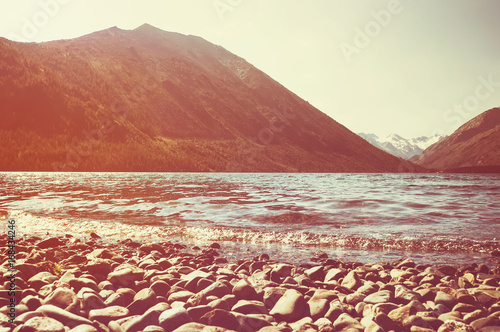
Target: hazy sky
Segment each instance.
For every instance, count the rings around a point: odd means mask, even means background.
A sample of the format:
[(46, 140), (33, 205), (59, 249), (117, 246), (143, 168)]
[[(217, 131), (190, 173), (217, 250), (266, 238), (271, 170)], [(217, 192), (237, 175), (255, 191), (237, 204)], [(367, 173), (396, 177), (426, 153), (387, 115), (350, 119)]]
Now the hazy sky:
[(4, 1), (0, 13), (0, 36), (17, 41), (43, 41), (72, 38), (114, 26), (124, 29), (133, 29), (146, 22), (164, 30), (200, 36), (242, 57), (295, 93), (355, 132), (370, 132), (380, 135), (396, 133), (409, 138), (438, 132), (448, 134), (474, 116), (490, 108), (500, 106), (500, 1), (494, 0), (394, 0), (388, 1), (362, 0), (99, 0), (23, 0), (19, 1)]

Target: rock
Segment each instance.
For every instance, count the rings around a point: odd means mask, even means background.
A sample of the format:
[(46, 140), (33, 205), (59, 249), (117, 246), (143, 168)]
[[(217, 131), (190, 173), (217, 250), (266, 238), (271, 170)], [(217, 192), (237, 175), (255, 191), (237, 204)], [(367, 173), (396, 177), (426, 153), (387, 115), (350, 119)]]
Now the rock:
[(195, 295), (194, 293), (189, 291), (184, 290), (182, 291), (175, 292), (169, 295), (167, 303), (172, 303), (178, 301), (182, 302), (186, 302)]
[(111, 306), (101, 309), (94, 309), (90, 311), (88, 316), (91, 321), (96, 320), (106, 325), (108, 325), (110, 321), (120, 319), (128, 316), (130, 311), (126, 308), (121, 306)]
[(78, 299), (74, 291), (68, 288), (62, 287), (58, 287), (47, 297), (42, 301), (42, 304), (54, 305), (58, 307), (66, 310), (71, 311), (78, 306), (79, 307)]
[(203, 315), (200, 320), (202, 324), (205, 324), (211, 326), (216, 326), (225, 328), (229, 330), (237, 330), (239, 326), (239, 322), (233, 314), (228, 311), (223, 310), (219, 309), (215, 309)]
[(391, 291), (387, 290), (383, 290), (371, 294), (365, 297), (363, 300), (366, 303), (376, 304), (381, 303), (385, 303), (392, 302), (394, 299), (393, 293)]
[(325, 273), (322, 265), (319, 266), (313, 267), (304, 271), (304, 274), (311, 279), (315, 281), (324, 281), (325, 275)]
[(267, 309), (263, 302), (258, 301), (240, 300), (231, 308), (232, 311), (237, 312), (243, 314), (269, 314)]
[(58, 321), (52, 318), (48, 317), (34, 317), (26, 321), (23, 325), (23, 331), (51, 332), (65, 332), (64, 325)]
[(154, 291), (150, 288), (145, 288), (136, 293), (132, 302), (127, 308), (130, 312), (131, 315), (140, 315), (144, 313), (147, 309), (153, 306), (158, 303), (157, 297)]
[(264, 289), (263, 300), (264, 303), (268, 309), (272, 309), (279, 299), (283, 296), (287, 289), (286, 288), (276, 287), (267, 287)]
[(99, 332), (99, 330), (95, 327), (93, 325), (85, 324), (81, 324), (83, 325), (79, 325), (68, 331), (71, 332)]
[(88, 324), (92, 325), (91, 321), (87, 319), (66, 311), (60, 308), (53, 305), (43, 305), (36, 309), (36, 312), (40, 312), (48, 317), (54, 318), (54, 319), (71, 328), (83, 324)]
[(333, 322), (343, 313), (346, 313), (347, 311), (344, 305), (338, 301), (332, 301), (330, 304), (330, 308), (324, 316), (326, 318)]
[(277, 302), (270, 312), (270, 315), (274, 317), (278, 321), (294, 322), (303, 317), (304, 312), (306, 307), (306, 301), (301, 293), (294, 289), (288, 289), (284, 294)]
[(141, 316), (136, 316), (124, 323), (122, 327), (125, 332), (133, 332), (142, 330), (151, 325), (155, 325), (159, 324), (159, 318), (162, 313), (170, 308), (169, 304), (161, 302), (146, 310)]
[(166, 310), (160, 314), (159, 319), (159, 325), (167, 331), (172, 331), (181, 326), (187, 323), (192, 322), (192, 319), (186, 309), (182, 307), (177, 307), (179, 308), (174, 308)]
[(481, 308), (475, 305), (468, 304), (464, 303), (458, 303), (453, 307), (452, 311), (457, 311), (462, 313), (462, 314), (466, 313), (470, 313), (477, 310), (481, 310)]
[(119, 268), (108, 274), (107, 280), (113, 284), (117, 286), (121, 286), (125, 287), (134, 286), (135, 281), (142, 280), (144, 275), (144, 271), (140, 270), (138, 267), (125, 265)]
[(395, 309), (389, 312), (388, 316), (394, 321), (399, 323), (402, 324), (404, 320), (410, 316), (415, 314), (416, 310), (410, 305), (409, 304), (402, 307)]
[(364, 331), (364, 327), (355, 319), (348, 314), (346, 313), (342, 313), (333, 323), (334, 328), (338, 331), (347, 330), (351, 331), (352, 330), (353, 332), (357, 330), (361, 332), (362, 331)]
[(106, 307), (106, 305), (101, 298), (97, 294), (88, 292), (83, 294), (82, 301), (82, 309), (87, 312), (94, 309), (101, 309)]
[(73, 288), (75, 292), (79, 292), (82, 288), (86, 287), (95, 290), (97, 293), (99, 290), (98, 284), (93, 280), (88, 278), (86, 278), (80, 277), (82, 278), (77, 278), (69, 280), (69, 285)]
[(455, 298), (453, 296), (442, 291), (438, 291), (435, 298), (434, 302), (437, 304), (442, 304), (451, 309), (452, 308), (457, 304), (457, 302)]
[(374, 316), (373, 321), (379, 326), (383, 328), (383, 330), (387, 331), (394, 330), (392, 331), (397, 331), (401, 330), (401, 324), (400, 324), (392, 319), (387, 315), (384, 313), (380, 312)]
[(316, 320), (325, 316), (325, 315), (328, 311), (330, 307), (330, 301), (327, 299), (310, 299), (312, 300), (308, 301), (309, 313), (310, 317), (314, 320)]
[(222, 332), (227, 331), (226, 329), (218, 327), (208, 326), (205, 325), (200, 323), (191, 322), (183, 325), (174, 330), (174, 332), (195, 332), (199, 331), (206, 332)]
[(244, 279), (240, 279), (234, 286), (232, 290), (232, 294), (233, 294), (239, 299), (251, 300), (255, 300), (258, 298), (257, 293), (253, 286), (251, 286), (249, 282)]
[(60, 239), (56, 237), (52, 237), (41, 241), (37, 244), (38, 247), (42, 249), (49, 249), (60, 246), (64, 244)]
[(412, 291), (402, 285), (396, 285), (395, 288), (395, 302), (405, 304), (413, 300), (418, 300), (422, 297), (419, 293)]
[(345, 277), (347, 273), (348, 272), (344, 269), (337, 268), (333, 268), (329, 270), (328, 271), (325, 276), (324, 281), (326, 283), (333, 281), (337, 281), (341, 278)]
[(162, 327), (154, 325), (150, 325), (148, 326), (141, 331), (145, 332), (163, 332), (165, 331)]
[[(482, 331), (483, 328), (496, 326), (494, 327), (500, 327), (500, 321), (498, 317), (483, 317), (485, 318), (480, 318), (469, 323), (476, 331)], [(498, 331), (500, 331), (500, 328), (498, 328)]]
[(362, 282), (358, 275), (355, 271), (350, 271), (344, 278), (341, 284), (342, 287), (345, 287), (352, 290), (355, 290), (362, 285)]
[(465, 323), (460, 322), (451, 320), (448, 320), (441, 325), (437, 331), (438, 332), (475, 332), (475, 329), (469, 325)]

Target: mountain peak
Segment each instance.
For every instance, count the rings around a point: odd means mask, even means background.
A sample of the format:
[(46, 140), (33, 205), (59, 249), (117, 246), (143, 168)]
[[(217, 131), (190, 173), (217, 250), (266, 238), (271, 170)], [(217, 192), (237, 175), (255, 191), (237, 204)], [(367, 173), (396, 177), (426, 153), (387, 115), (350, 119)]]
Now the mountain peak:
[(144, 31), (155, 32), (162, 31), (162, 32), (164, 31), (154, 26), (147, 23), (145, 23), (140, 26), (134, 29), (134, 31)]

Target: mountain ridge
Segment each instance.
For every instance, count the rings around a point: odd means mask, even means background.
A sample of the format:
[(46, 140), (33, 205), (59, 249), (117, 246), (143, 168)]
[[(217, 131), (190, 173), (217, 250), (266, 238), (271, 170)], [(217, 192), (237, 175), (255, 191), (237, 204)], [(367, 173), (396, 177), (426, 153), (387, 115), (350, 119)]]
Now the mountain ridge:
[(415, 162), (422, 166), (437, 170), (464, 172), (500, 172), (500, 108), (492, 108), (480, 114), (462, 125), (451, 135), (426, 149), (422, 154), (411, 159), (411, 161)]
[(0, 125), (0, 142), (8, 142), (0, 147), (0, 155), (6, 156), (0, 164), (1, 170), (118, 171), (197, 171), (332, 172), (396, 172), (409, 169), (424, 170), (373, 147), (367, 142), (305, 101), (242, 58), (199, 37), (167, 32), (149, 25), (143, 25), (133, 30), (122, 30), (116, 27), (96, 32), (74, 39), (33, 44), (26, 44), (0, 40), (0, 72), (6, 77), (0, 84), (0, 99), (4, 120)]

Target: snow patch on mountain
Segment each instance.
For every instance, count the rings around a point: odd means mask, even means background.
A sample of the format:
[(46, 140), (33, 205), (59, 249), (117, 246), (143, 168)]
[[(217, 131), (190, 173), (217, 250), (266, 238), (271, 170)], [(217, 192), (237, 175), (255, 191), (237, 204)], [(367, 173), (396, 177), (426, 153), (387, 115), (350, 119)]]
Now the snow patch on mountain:
[(420, 154), (428, 147), (444, 138), (445, 136), (436, 134), (430, 137), (424, 136), (408, 139), (404, 138), (397, 134), (391, 134), (383, 138), (371, 133), (359, 133), (357, 134), (373, 145), (395, 156), (405, 159), (409, 159), (416, 155)]

